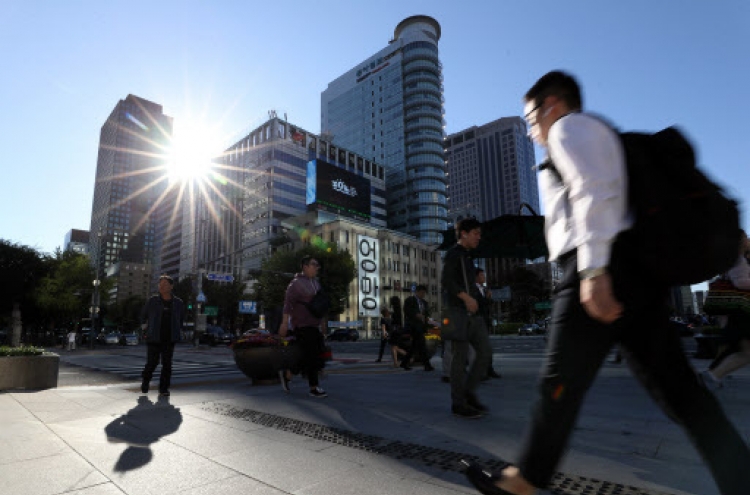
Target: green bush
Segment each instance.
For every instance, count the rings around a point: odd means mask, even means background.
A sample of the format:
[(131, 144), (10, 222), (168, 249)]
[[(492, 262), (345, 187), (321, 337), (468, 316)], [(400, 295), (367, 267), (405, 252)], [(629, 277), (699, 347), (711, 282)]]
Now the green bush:
[(28, 356), (41, 355), (44, 353), (44, 349), (42, 348), (31, 346), (24, 346), (14, 347), (4, 346), (0, 346), (0, 357), (17, 356)]

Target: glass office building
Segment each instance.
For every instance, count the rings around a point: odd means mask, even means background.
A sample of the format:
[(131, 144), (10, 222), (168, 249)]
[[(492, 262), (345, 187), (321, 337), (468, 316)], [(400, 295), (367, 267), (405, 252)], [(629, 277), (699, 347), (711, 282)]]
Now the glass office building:
[[(139, 265), (153, 265), (157, 251), (157, 223), (159, 207), (154, 206), (166, 187), (165, 168), (172, 132), (172, 118), (164, 114), (161, 105), (129, 94), (124, 100), (120, 100), (101, 129), (89, 237), (89, 245), (92, 262), (97, 265), (100, 275), (108, 274), (108, 268), (121, 261)], [(136, 293), (120, 294), (116, 282), (112, 292), (112, 303), (130, 295), (147, 296), (152, 291), (147, 278)]]
[(434, 18), (419, 15), (410, 17), (399, 23), (388, 46), (331, 82), (321, 96), (321, 131), (334, 143), (381, 164), (386, 168), (388, 227), (414, 236), (424, 243), (439, 243), (442, 239), (441, 233), (446, 227), (447, 209), (445, 168), (443, 147), (444, 123), (442, 66), (438, 57), (438, 44), (441, 34), (440, 25)]
[(528, 136), (525, 122), (519, 117), (505, 117), (480, 126), (474, 126), (447, 136), (445, 140), (445, 153), (449, 187), (448, 202), (451, 213), (474, 210), (480, 214), (475, 217), (482, 221), (487, 221), (504, 214), (518, 214), (522, 204), (528, 204), (540, 215), (538, 183), (535, 170), (535, 156), (533, 143)]
[[(200, 268), (210, 272), (231, 274), (240, 279), (246, 279), (248, 270), (260, 268), (263, 259), (270, 257), (278, 246), (285, 242), (286, 220), (316, 210), (323, 221), (331, 221), (339, 217), (352, 218), (376, 228), (386, 227), (385, 171), (382, 166), (360, 155), (333, 144), (326, 139), (276, 117), (272, 118), (225, 150), (222, 156), (214, 160), (216, 173), (211, 178), (212, 184), (196, 196), (195, 209), (186, 216), (186, 229), (183, 236), (183, 253), (180, 274), (185, 277)], [(345, 191), (352, 202), (343, 202), (335, 198), (336, 192)], [(316, 169), (318, 182), (313, 186), (311, 172)], [(193, 240), (185, 239), (188, 231), (192, 232)], [(366, 197), (366, 205), (357, 202)]]

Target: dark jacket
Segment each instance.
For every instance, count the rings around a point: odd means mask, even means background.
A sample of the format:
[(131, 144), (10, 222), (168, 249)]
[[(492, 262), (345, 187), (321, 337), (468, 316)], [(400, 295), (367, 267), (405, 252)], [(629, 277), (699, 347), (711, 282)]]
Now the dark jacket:
[[(148, 343), (161, 343), (160, 335), (162, 308), (162, 297), (158, 294), (151, 297), (146, 303), (142, 309), (140, 319), (142, 323), (147, 323), (146, 338)], [(172, 300), (172, 310), (171, 314), (172, 324), (171, 340), (173, 343), (181, 340), (181, 333), (184, 323), (186, 315), (185, 307), (183, 301), (173, 295)]]
[(312, 279), (307, 277), (302, 273), (298, 273), (289, 284), (286, 291), (283, 309), (283, 313), (290, 315), (293, 327), (295, 328), (306, 327), (318, 327), (322, 319), (313, 315), (305, 304), (310, 302), (321, 287), (317, 279)]
[[(475, 276), (475, 268), (468, 250), (459, 244), (457, 244), (447, 250), (444, 261), (441, 279), (444, 305), (461, 309), (465, 309), (465, 303), (457, 296), (461, 292), (467, 292), (467, 282), (468, 284), (468, 292), (470, 296), (477, 300), (482, 296), (474, 282)], [(464, 277), (464, 272), (461, 267), (462, 262), (464, 264), (466, 277)]]
[[(425, 333), (428, 327), (427, 320), (430, 316), (428, 306), (426, 301), (422, 300), (423, 311), (420, 313), (417, 297), (413, 295), (408, 297), (404, 302), (404, 315), (407, 327), (411, 331), (417, 331), (423, 333)], [(424, 320), (420, 320), (417, 316), (421, 313), (424, 317)]]

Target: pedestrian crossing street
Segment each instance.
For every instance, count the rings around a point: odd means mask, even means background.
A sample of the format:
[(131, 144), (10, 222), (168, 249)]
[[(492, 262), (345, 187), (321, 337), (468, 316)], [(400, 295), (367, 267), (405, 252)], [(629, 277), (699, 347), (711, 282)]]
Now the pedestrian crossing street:
[[(238, 368), (233, 360), (223, 361), (211, 363), (199, 363), (174, 359), (172, 369), (172, 380), (183, 378), (187, 379), (206, 378), (221, 376), (244, 376)], [(98, 364), (94, 366), (86, 366), (91, 369), (115, 374), (127, 379), (140, 379), (145, 364), (145, 360), (139, 361), (133, 360), (133, 364), (129, 364), (126, 366), (116, 364), (111, 366)], [(154, 374), (152, 380), (159, 380), (162, 365), (158, 365)]]

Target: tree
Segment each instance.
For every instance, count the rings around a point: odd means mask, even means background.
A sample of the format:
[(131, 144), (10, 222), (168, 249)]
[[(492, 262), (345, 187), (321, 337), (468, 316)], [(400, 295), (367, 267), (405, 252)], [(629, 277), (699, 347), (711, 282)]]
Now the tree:
[(300, 261), (304, 255), (311, 255), (321, 263), (319, 278), (323, 288), (331, 298), (332, 304), (330, 315), (338, 315), (344, 310), (343, 305), (349, 295), (349, 286), (356, 275), (355, 261), (348, 251), (340, 251), (337, 245), (331, 243), (323, 246), (309, 245), (295, 251), (277, 251), (271, 258), (264, 260), (260, 271), (250, 275), (255, 275), (257, 282), (254, 288), (254, 299), (263, 304), (266, 309), (282, 307), (286, 289), (294, 274), (301, 271)]
[(13, 311), (13, 322), (11, 340), (12, 345), (17, 346), (20, 342), (22, 312), (27, 316), (27, 324), (33, 321), (39, 313), (35, 308), (34, 290), (49, 270), (44, 256), (35, 249), (6, 240), (0, 239), (0, 288), (0, 315), (7, 315)]
[(109, 320), (111, 320), (122, 330), (126, 332), (137, 331), (140, 324), (140, 313), (146, 302), (144, 297), (137, 295), (132, 295), (121, 301), (109, 306), (107, 315)]
[(511, 321), (532, 321), (535, 313), (534, 307), (534, 303), (549, 299), (549, 292), (545, 285), (543, 280), (534, 272), (523, 267), (514, 267), (509, 277), (508, 283), (511, 288), (512, 298)]
[(194, 283), (194, 279), (192, 275), (181, 278), (178, 282), (176, 282), (173, 288), (173, 294), (177, 297), (184, 301), (187, 308), (187, 305), (195, 302), (195, 297), (193, 285)]
[(49, 269), (44, 256), (33, 248), (15, 243), (4, 239), (0, 239), (0, 279), (2, 283), (0, 287), (0, 312), (5, 313), (10, 311), (14, 303), (27, 303), (33, 301), (33, 292), (41, 279), (45, 276)]
[[(35, 294), (38, 305), (43, 311), (45, 315), (45, 322), (51, 327), (57, 326), (62, 322), (74, 322), (83, 316), (88, 314), (93, 290), (92, 283), (96, 277), (95, 269), (90, 265), (89, 256), (69, 251), (62, 252), (59, 248), (52, 257), (46, 258), (49, 269), (48, 273), (40, 282), (36, 289)], [(100, 300), (99, 305), (104, 306), (108, 299), (109, 291), (112, 281), (104, 279), (99, 287)]]
[(207, 300), (206, 305), (218, 306), (219, 310), (219, 315), (225, 326), (229, 326), (226, 330), (233, 331), (232, 325), (234, 325), (239, 312), (239, 301), (243, 300), (243, 295), (245, 291), (245, 284), (235, 279), (232, 283), (210, 281), (204, 279), (202, 287)]

